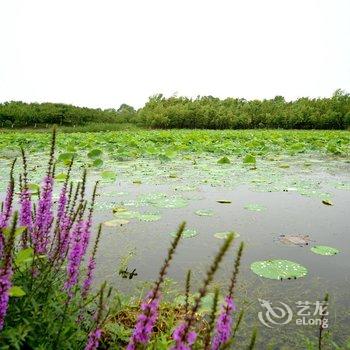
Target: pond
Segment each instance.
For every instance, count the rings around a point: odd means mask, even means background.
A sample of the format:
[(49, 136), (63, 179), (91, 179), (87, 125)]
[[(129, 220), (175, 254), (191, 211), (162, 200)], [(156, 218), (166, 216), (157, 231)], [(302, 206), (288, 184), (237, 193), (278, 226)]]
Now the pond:
[[(317, 337), (319, 326), (312, 324), (296, 325), (301, 310), (299, 303), (309, 302), (311, 315), (304, 318), (304, 322), (310, 322), (317, 303), (322, 301), (326, 292), (330, 293), (329, 326), (335, 341), (341, 343), (349, 337), (350, 315), (350, 218), (350, 164), (345, 158), (329, 157), (316, 153), (309, 153), (301, 155), (280, 155), (244, 161), (241, 157), (229, 156), (226, 160), (209, 153), (191, 155), (179, 155), (165, 159), (148, 157), (129, 160), (105, 160), (104, 168), (111, 172), (101, 176), (101, 170), (90, 168), (88, 175), (88, 191), (91, 192), (94, 182), (100, 180), (95, 212), (95, 224), (104, 222), (97, 263), (97, 283), (107, 280), (117, 288), (125, 292), (133, 292), (147, 281), (155, 278), (174, 232), (182, 221), (186, 221), (188, 231), (179, 246), (168, 275), (172, 289), (183, 290), (185, 276), (188, 269), (193, 271), (193, 292), (197, 289), (212, 258), (228, 231), (234, 231), (236, 235), (233, 248), (225, 258), (214, 282), (224, 294), (233, 265), (233, 254), (242, 240), (246, 243), (235, 297), (238, 308), (246, 310), (242, 328), (238, 338), (238, 347), (246, 344), (254, 326), (259, 328), (259, 344), (270, 344), (272, 348), (280, 349), (283, 344), (292, 349), (305, 348), (305, 337)], [(307, 273), (299, 278), (268, 279), (258, 275), (249, 268), (254, 262), (275, 259), (292, 261), (306, 268)], [(32, 154), (30, 163), (35, 175), (30, 180), (38, 184), (44, 170), (43, 153)], [(284, 318), (276, 316), (273, 322), (269, 322), (265, 300), (271, 302), (274, 307), (282, 307), (289, 312)], [(314, 247), (323, 246), (335, 248), (337, 254), (331, 255), (316, 254), (323, 251)], [(124, 278), (119, 274), (120, 266), (136, 273), (132, 279)], [(84, 165), (84, 160), (78, 160), (72, 177), (78, 182), (81, 171), (77, 165)], [(1, 169), (9, 169), (9, 158), (0, 158)], [(6, 172), (1, 170), (1, 191), (6, 187)], [(65, 166), (58, 164), (56, 174), (64, 172)], [(287, 321), (290, 311), (293, 317)]]

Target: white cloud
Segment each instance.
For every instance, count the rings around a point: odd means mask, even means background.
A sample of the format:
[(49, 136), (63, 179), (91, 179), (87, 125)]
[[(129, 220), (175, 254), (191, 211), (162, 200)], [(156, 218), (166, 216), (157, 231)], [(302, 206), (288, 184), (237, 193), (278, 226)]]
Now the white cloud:
[(199, 95), (230, 96), (250, 98), (269, 98), (280, 94), (292, 99), (302, 96), (329, 96), (336, 88), (350, 89), (350, 23), (348, 19), (350, 4), (348, 0), (187, 0), (93, 0), (5, 0), (0, 2), (0, 100), (53, 101), (100, 107), (117, 107), (124, 102), (140, 107), (150, 95), (160, 92), (170, 95), (176, 92), (180, 95), (195, 96)]

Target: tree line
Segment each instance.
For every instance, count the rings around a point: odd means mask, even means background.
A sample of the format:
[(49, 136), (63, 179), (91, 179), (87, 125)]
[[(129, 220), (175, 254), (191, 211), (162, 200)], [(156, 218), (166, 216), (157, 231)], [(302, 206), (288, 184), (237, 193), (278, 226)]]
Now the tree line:
[(19, 101), (11, 101), (0, 104), (0, 127), (24, 127), (41, 126), (49, 124), (66, 125), (70, 126), (79, 125), (83, 125), (90, 122), (110, 123), (127, 120), (129, 118), (129, 114), (134, 114), (135, 110), (130, 106), (123, 104), (118, 110), (112, 109), (114, 108), (104, 110), (84, 107), (79, 107), (67, 104), (57, 103), (26, 103)]
[(209, 96), (192, 99), (184, 97), (174, 97), (166, 98), (162, 95), (153, 96), (138, 113), (138, 118), (140, 123), (153, 128), (190, 128), (223, 129), (270, 128), (297, 129), (344, 129), (350, 127), (350, 95), (338, 89), (331, 98), (302, 98), (288, 103), (282, 96), (277, 96), (273, 99), (257, 100), (248, 101), (244, 99), (232, 98), (221, 99)]
[(248, 100), (237, 98), (231, 98), (221, 99), (210, 96), (198, 97), (194, 99), (174, 96), (167, 98), (160, 94), (150, 97), (147, 103), (139, 111), (126, 104), (122, 104), (118, 109), (96, 109), (56, 103), (28, 103), (11, 101), (0, 104), (0, 127), (17, 127), (34, 126), (46, 124), (71, 125), (82, 125), (90, 122), (113, 123), (132, 123), (152, 128), (244, 129), (253, 128), (313, 129), (345, 129), (350, 128), (350, 94), (338, 89), (330, 98), (300, 98), (294, 101), (287, 101), (280, 95), (272, 99), (256, 100)]

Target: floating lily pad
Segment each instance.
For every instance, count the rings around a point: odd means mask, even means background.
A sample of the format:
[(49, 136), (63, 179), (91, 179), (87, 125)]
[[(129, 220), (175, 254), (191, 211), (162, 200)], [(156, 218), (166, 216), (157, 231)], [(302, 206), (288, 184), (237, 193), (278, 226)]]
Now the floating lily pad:
[(233, 203), (231, 202), (233, 201), (224, 199), (220, 199), (216, 201), (219, 203), (224, 204), (228, 204)]
[(195, 213), (196, 215), (201, 216), (212, 216), (214, 215), (214, 211), (209, 209), (203, 209), (201, 210), (197, 210)]
[(106, 181), (115, 181), (116, 177), (116, 173), (113, 171), (103, 171), (101, 174), (102, 179)]
[(218, 232), (214, 234), (214, 237), (220, 239), (226, 239), (229, 235), (233, 233), (235, 239), (236, 238), (240, 237), (240, 233), (229, 231), (225, 231), (227, 232)]
[[(185, 229), (183, 232), (182, 237), (185, 238), (190, 238), (194, 237), (198, 235), (198, 232), (194, 229)], [(171, 236), (175, 237), (177, 233), (178, 232), (173, 232), (172, 231)]]
[(322, 200), (322, 203), (329, 206), (332, 206), (333, 204), (330, 200), (326, 199)]
[(253, 272), (258, 275), (265, 278), (281, 280), (284, 279), (294, 279), (306, 276), (308, 272), (306, 268), (299, 264), (291, 261), (285, 260), (281, 260), (277, 259), (275, 260), (271, 260), (259, 261), (252, 263), (250, 267)]
[(115, 227), (125, 225), (129, 223), (129, 221), (124, 219), (115, 219), (108, 221), (104, 222), (104, 225), (108, 227)]
[(329, 256), (338, 254), (339, 252), (339, 250), (335, 248), (327, 246), (323, 246), (317, 245), (319, 246), (313, 246), (310, 250), (314, 253), (316, 254)]
[(157, 213), (145, 213), (143, 214), (139, 214), (137, 218), (141, 221), (152, 222), (157, 221), (161, 219), (161, 215)]
[(127, 220), (139, 217), (140, 214), (138, 212), (124, 211), (122, 212), (115, 212), (114, 215), (119, 219), (123, 219)]
[(285, 169), (290, 167), (290, 165), (286, 163), (282, 163), (278, 166), (281, 168)]
[(157, 208), (180, 208), (185, 207), (188, 205), (188, 201), (181, 197), (177, 197), (174, 196), (170, 197), (165, 197), (155, 198), (154, 200), (150, 200), (148, 203)]
[(230, 164), (231, 162), (229, 158), (225, 156), (221, 158), (216, 162), (219, 164)]
[(265, 207), (263, 205), (259, 204), (258, 204), (250, 203), (252, 204), (248, 204), (244, 206), (244, 208), (251, 211), (255, 211), (259, 212), (265, 210)]

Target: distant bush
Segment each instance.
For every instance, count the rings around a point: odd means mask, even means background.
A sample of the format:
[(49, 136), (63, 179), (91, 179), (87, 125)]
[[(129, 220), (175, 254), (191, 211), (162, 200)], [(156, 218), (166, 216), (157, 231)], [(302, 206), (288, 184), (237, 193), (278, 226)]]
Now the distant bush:
[(184, 97), (177, 97), (165, 98), (162, 94), (151, 97), (144, 107), (138, 111), (138, 122), (147, 126), (155, 128), (178, 128), (223, 129), (270, 128), (297, 129), (344, 129), (350, 127), (350, 95), (341, 90), (337, 90), (331, 98), (303, 98), (287, 103), (282, 96), (277, 96), (273, 99), (257, 100), (248, 101), (244, 99), (228, 98), (223, 100), (211, 96), (199, 97), (195, 99), (191, 99)]

